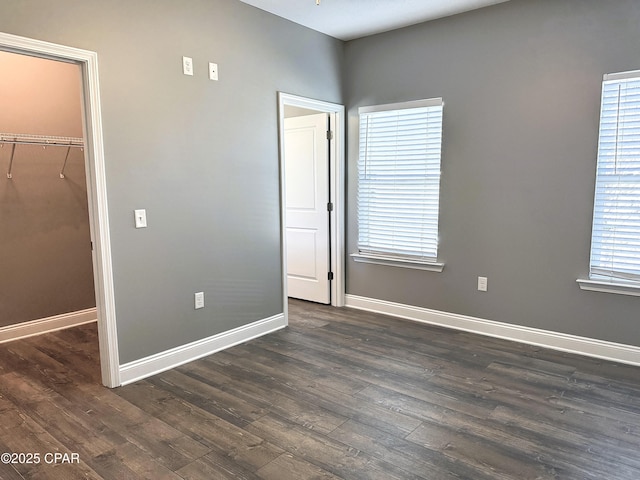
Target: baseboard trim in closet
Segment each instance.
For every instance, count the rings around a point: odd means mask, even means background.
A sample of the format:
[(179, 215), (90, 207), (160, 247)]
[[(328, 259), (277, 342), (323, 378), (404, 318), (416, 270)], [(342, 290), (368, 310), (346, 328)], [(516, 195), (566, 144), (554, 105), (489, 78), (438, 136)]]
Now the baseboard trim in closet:
[(0, 328), (0, 343), (16, 340), (32, 336), (76, 326), (97, 321), (97, 315), (96, 308), (87, 309), (25, 322)]

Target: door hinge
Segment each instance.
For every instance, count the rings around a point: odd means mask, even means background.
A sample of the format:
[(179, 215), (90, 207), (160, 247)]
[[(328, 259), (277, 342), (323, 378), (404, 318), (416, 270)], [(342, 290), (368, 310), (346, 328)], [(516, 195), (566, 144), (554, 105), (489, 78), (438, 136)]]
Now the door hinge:
[(334, 203), (330, 202), (328, 203), (327, 204), (327, 211), (332, 212), (333, 210), (333, 204)]
[(333, 140), (333, 131), (329, 130), (327, 132), (327, 140)]
[(94, 250), (93, 243), (91, 240), (90, 245), (91, 251), (92, 251)]
[(334, 279), (334, 275), (333, 272), (328, 272), (328, 280), (332, 280)]

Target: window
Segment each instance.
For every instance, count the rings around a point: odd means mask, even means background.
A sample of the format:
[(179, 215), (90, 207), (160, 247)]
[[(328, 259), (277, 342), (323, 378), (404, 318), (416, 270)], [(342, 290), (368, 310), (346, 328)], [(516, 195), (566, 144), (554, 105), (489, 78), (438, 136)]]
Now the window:
[(590, 280), (614, 283), (635, 283), (640, 285), (640, 71), (606, 75), (603, 84), (598, 155), (590, 266)]
[(358, 222), (359, 232), (358, 245), (359, 253), (353, 256), (357, 260), (378, 263), (389, 263), (412, 268), (423, 268), (415, 265), (437, 264), (439, 196), (442, 133), (443, 102), (441, 98), (404, 103), (360, 108), (360, 147), (358, 167)]

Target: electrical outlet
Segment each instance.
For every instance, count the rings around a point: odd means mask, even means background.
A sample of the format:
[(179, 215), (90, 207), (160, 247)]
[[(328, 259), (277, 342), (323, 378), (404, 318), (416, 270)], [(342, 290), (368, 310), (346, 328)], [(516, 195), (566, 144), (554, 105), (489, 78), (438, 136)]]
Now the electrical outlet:
[(186, 75), (193, 76), (193, 59), (190, 57), (183, 56), (182, 58), (183, 66), (183, 74)]
[(204, 292), (198, 292), (194, 294), (195, 309), (200, 309), (204, 308), (205, 304), (204, 297)]
[(483, 292), (487, 292), (488, 285), (488, 281), (487, 277), (480, 277), (479, 275), (478, 280), (478, 290)]

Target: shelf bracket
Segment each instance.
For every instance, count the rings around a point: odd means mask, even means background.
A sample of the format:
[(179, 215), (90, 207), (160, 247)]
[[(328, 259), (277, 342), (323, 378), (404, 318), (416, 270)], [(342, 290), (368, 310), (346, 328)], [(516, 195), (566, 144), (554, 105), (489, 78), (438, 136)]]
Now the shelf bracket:
[(71, 143), (67, 149), (67, 152), (65, 157), (64, 162), (59, 175), (61, 179), (64, 179), (65, 178), (64, 171), (70, 154), (71, 148)]
[(12, 179), (12, 168), (13, 162), (16, 146), (15, 142), (12, 146), (11, 154), (10, 159), (7, 175), (7, 177), (8, 179)]

